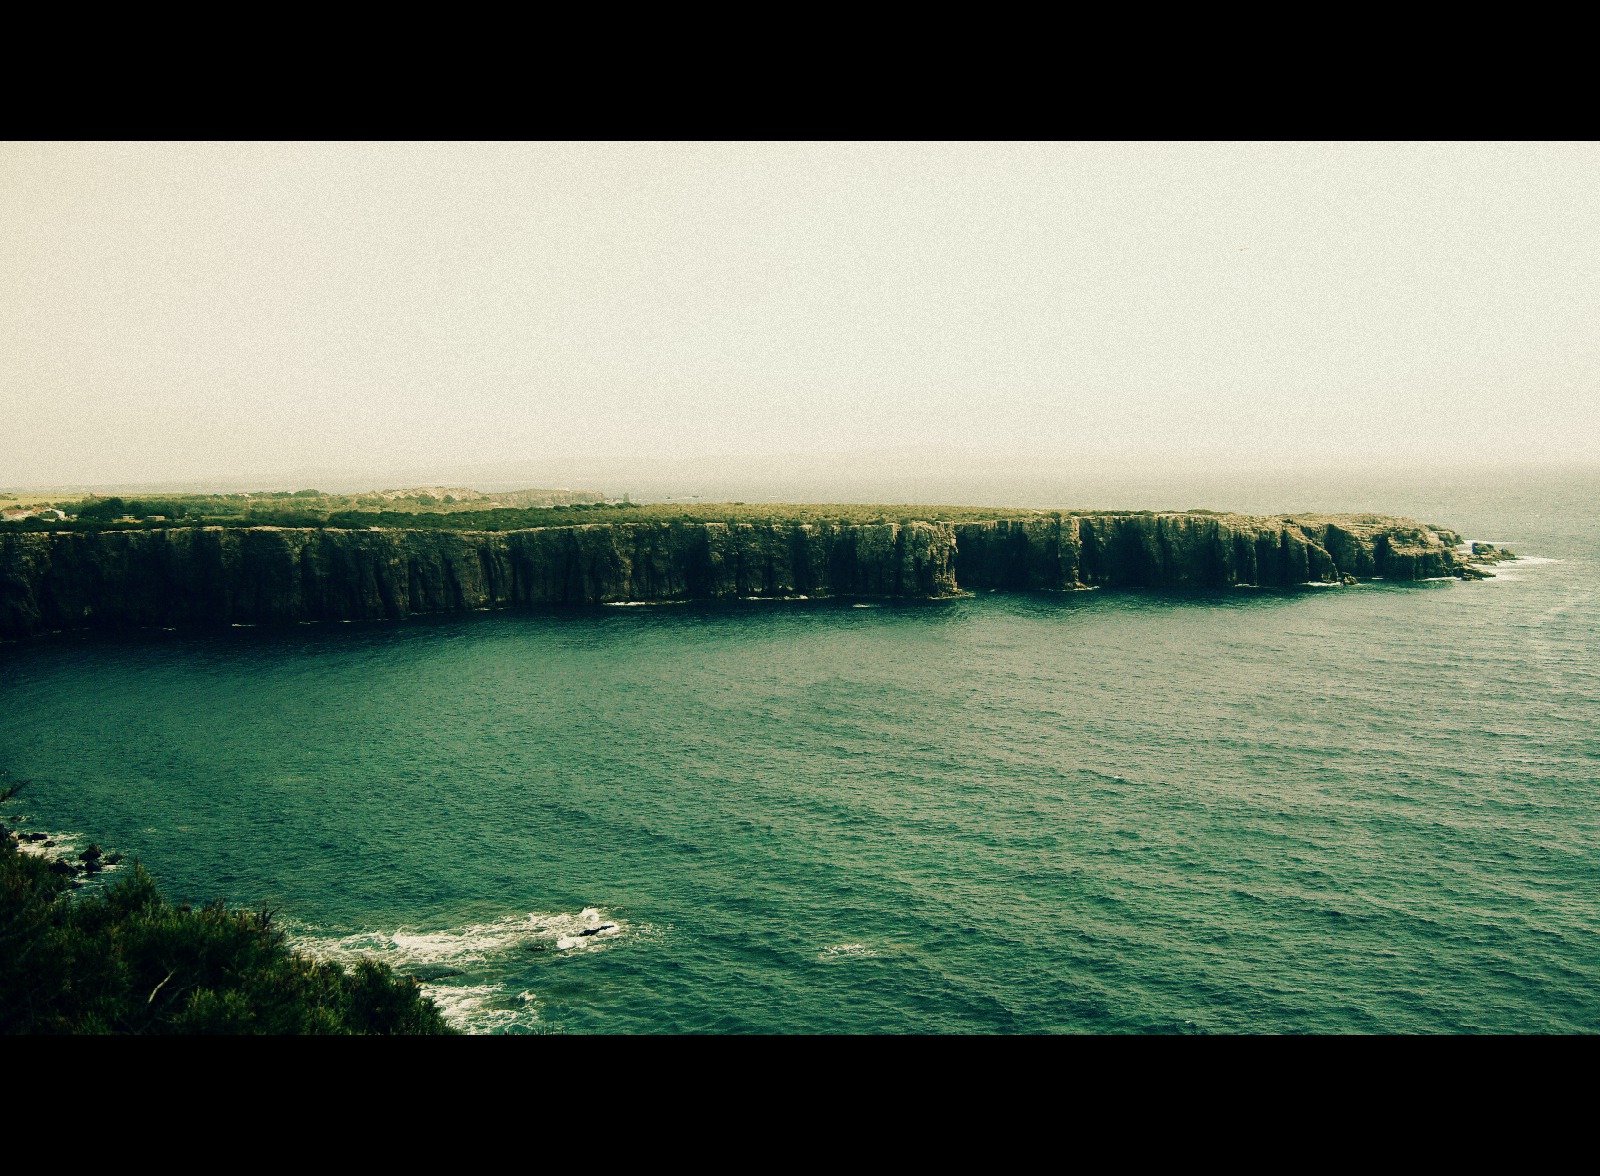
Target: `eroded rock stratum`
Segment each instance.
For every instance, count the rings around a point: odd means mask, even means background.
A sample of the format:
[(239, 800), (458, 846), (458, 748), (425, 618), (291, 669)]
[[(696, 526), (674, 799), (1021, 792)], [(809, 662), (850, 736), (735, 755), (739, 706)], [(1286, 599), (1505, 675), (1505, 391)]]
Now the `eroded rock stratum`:
[(1128, 513), (1094, 512), (970, 522), (848, 523), (609, 523), (500, 532), (183, 527), (160, 530), (0, 533), (0, 637), (83, 627), (200, 625), (381, 619), (418, 614), (529, 606), (729, 597), (858, 596), (932, 598), (975, 589), (1064, 590), (1082, 587), (1212, 587), (1239, 584), (1275, 586), (1372, 578), (1411, 580), (1465, 574), (1454, 531), (1402, 519), (1373, 516), (1256, 517), (1207, 513)]

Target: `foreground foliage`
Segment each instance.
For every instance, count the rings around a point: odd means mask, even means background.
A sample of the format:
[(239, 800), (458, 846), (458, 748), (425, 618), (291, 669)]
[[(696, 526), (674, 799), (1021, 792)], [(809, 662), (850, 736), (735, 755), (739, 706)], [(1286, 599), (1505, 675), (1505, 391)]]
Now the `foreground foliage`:
[(0, 834), (0, 1033), (263, 1034), (436, 1034), (453, 1032), (415, 982), (372, 960), (350, 968), (314, 961), (290, 950), (268, 912), (232, 911), (219, 902), (198, 909), (167, 903), (146, 871), (135, 862), (126, 875), (98, 893), (72, 894), (70, 877), (58, 864), (19, 850), (10, 834)]

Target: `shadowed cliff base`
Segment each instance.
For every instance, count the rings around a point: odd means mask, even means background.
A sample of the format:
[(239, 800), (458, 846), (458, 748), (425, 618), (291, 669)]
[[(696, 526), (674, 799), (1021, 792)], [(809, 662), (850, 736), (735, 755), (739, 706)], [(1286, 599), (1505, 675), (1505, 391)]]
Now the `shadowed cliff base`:
[(76, 628), (366, 620), (496, 608), (741, 597), (845, 596), (935, 598), (977, 589), (1066, 590), (1090, 587), (1204, 588), (1243, 585), (1274, 587), (1375, 578), (1406, 580), (1481, 575), (1457, 549), (1461, 536), (1440, 526), (1375, 515), (1263, 517), (1205, 512), (990, 512), (941, 507), (934, 519), (887, 522), (834, 521), (818, 518), (826, 508), (778, 508), (793, 515), (758, 521), (702, 521), (715, 507), (697, 507), (700, 519), (594, 523), (497, 531), (391, 528), (173, 526), (138, 530), (13, 531), (0, 534), (0, 637)]

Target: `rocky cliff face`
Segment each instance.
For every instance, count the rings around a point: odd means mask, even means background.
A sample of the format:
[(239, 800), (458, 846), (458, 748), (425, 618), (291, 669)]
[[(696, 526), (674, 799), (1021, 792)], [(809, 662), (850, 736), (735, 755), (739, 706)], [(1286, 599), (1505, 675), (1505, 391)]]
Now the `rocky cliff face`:
[(376, 619), (504, 607), (647, 600), (844, 595), (931, 598), (977, 588), (1057, 590), (1096, 585), (1169, 587), (1243, 584), (1284, 585), (1350, 576), (1413, 579), (1457, 573), (1456, 534), (1402, 520), (1367, 517), (1260, 519), (1202, 514), (1084, 514), (957, 524), (618, 523), (505, 532), (179, 528), (145, 531), (0, 533), (0, 638), (68, 628)]
[(1050, 515), (1028, 520), (1004, 520), (956, 524), (956, 577), (962, 588), (1057, 590), (1093, 586), (1153, 587), (1286, 586), (1310, 582), (1340, 582), (1348, 577), (1411, 580), (1459, 574), (1459, 564), (1454, 548), (1461, 540), (1455, 532), (1400, 519), (1371, 516), (1306, 516), (1295, 519), (1190, 513)]
[(951, 527), (919, 522), (903, 525), (604, 524), (507, 532), (377, 531), (206, 528), (84, 533), (16, 533), (0, 535), (0, 637), (87, 626), (149, 626), (395, 618), (416, 614), (530, 605), (748, 596), (847, 595), (933, 597), (955, 593)]

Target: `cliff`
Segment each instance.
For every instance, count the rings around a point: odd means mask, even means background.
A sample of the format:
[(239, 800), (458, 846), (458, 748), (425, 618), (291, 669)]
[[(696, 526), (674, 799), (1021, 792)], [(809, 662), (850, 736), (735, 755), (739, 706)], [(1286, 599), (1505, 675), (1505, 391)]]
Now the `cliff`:
[(1185, 588), (1235, 585), (1277, 586), (1374, 578), (1412, 580), (1458, 575), (1462, 566), (1454, 547), (1462, 541), (1455, 532), (1400, 519), (1377, 516), (1302, 516), (1292, 519), (1190, 512), (1069, 514), (955, 524), (957, 580), (963, 588), (1055, 590), (1094, 586)]
[(601, 524), (493, 533), (432, 530), (332, 530), (261, 528), (179, 528), (139, 531), (9, 533), (0, 536), (0, 637), (62, 628), (398, 618), (406, 615), (521, 606), (746, 596), (844, 595), (933, 597), (955, 593), (951, 528), (920, 522), (903, 525)]
[(649, 600), (808, 596), (938, 597), (977, 588), (1057, 590), (1088, 586), (1206, 587), (1233, 584), (1283, 585), (1358, 577), (1411, 579), (1460, 574), (1455, 533), (1379, 516), (1265, 519), (1198, 513), (1071, 514), (966, 523), (609, 523), (500, 532), (186, 527), (131, 531), (15, 532), (0, 534), (0, 638), (66, 628), (355, 620), (509, 607)]

